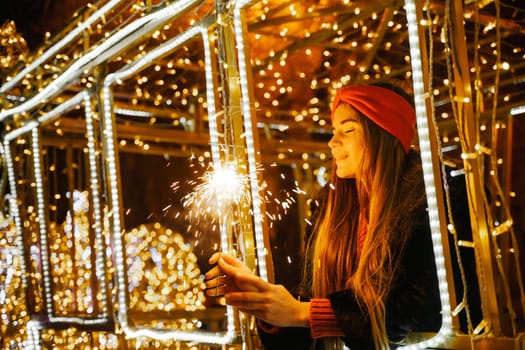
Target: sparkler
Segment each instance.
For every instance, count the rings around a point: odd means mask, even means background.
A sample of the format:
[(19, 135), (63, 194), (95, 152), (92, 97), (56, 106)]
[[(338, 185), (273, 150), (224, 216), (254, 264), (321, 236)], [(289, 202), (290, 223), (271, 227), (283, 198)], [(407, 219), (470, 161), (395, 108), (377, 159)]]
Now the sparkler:
[[(250, 176), (247, 171), (235, 161), (227, 161), (225, 162), (208, 164), (205, 172), (195, 180), (190, 180), (186, 183), (194, 188), (191, 192), (183, 196), (181, 200), (183, 208), (187, 210), (184, 217), (190, 224), (187, 228), (188, 232), (193, 231), (194, 235), (201, 234), (197, 228), (201, 224), (205, 224), (213, 232), (220, 228), (221, 236), (221, 241), (218, 248), (219, 252), (228, 246), (229, 253), (236, 255), (236, 248), (241, 248), (242, 254), (242, 241), (243, 236), (240, 228), (243, 222), (250, 222), (253, 213), (252, 208), (264, 203), (265, 211), (264, 220), (268, 220), (270, 228), (274, 222), (281, 220), (296, 203), (296, 196), (306, 193), (298, 187), (298, 183), (289, 191), (280, 190), (276, 196), (268, 187), (266, 181), (256, 184), (250, 183)], [(180, 190), (180, 184), (177, 182), (171, 185), (174, 192)], [(262, 165), (257, 165), (257, 172), (263, 171)], [(286, 175), (280, 173), (280, 178), (284, 180)], [(252, 186), (256, 186), (256, 191), (251, 191)], [(251, 196), (255, 192), (260, 196)]]
[[(286, 191), (283, 198), (279, 198), (270, 191), (266, 183), (256, 184), (260, 198), (252, 198), (250, 190), (250, 179), (248, 174), (242, 171), (234, 161), (217, 164), (210, 164), (208, 170), (196, 181), (192, 180), (189, 185), (194, 185), (194, 190), (182, 198), (183, 207), (189, 210), (187, 217), (190, 221), (211, 220), (212, 225), (222, 218), (228, 218), (233, 215), (233, 219), (238, 219), (235, 208), (241, 205), (258, 204), (261, 200), (268, 206), (272, 205), (272, 209), (266, 210), (265, 215), (271, 222), (280, 220), (296, 202), (295, 198), (290, 192)], [(297, 181), (295, 187), (290, 191), (298, 195), (306, 193), (298, 187)], [(173, 183), (172, 188), (175, 192), (180, 188), (179, 183)], [(263, 167), (259, 164), (256, 171), (263, 172)], [(286, 177), (282, 173), (280, 178)]]
[[(213, 224), (218, 220), (221, 230), (221, 243), (219, 249), (219, 254), (226, 246), (229, 250), (233, 250), (234, 244), (239, 241), (239, 233), (236, 228), (239, 221), (240, 207), (251, 201), (250, 190), (250, 183), (249, 178), (246, 173), (241, 173), (235, 162), (225, 162), (213, 166), (200, 177), (201, 183), (195, 186), (194, 191), (184, 196), (182, 200), (183, 207), (190, 209), (188, 218), (192, 219), (204, 219), (209, 218)], [(216, 290), (220, 286), (218, 277), (217, 281)], [(232, 220), (232, 225), (228, 227), (226, 224)]]
[[(182, 206), (189, 210), (185, 217), (188, 221), (199, 223), (205, 222), (211, 225), (212, 232), (220, 226), (220, 243), (218, 247), (219, 253), (226, 251), (232, 255), (245, 257), (244, 250), (245, 239), (242, 228), (244, 222), (250, 222), (251, 218), (245, 217), (253, 215), (252, 206), (259, 206), (263, 200), (265, 207), (272, 207), (265, 211), (265, 217), (270, 223), (270, 228), (274, 221), (281, 220), (286, 213), (296, 202), (295, 197), (292, 192), (296, 195), (305, 194), (298, 187), (297, 182), (291, 192), (286, 191), (283, 198), (278, 198), (269, 190), (266, 182), (255, 184), (251, 183), (249, 173), (234, 160), (216, 164), (210, 164), (207, 171), (196, 180), (191, 180), (189, 184), (194, 187), (193, 191), (182, 198)], [(255, 193), (260, 194), (256, 198), (252, 198), (251, 186), (257, 186)], [(176, 183), (171, 186), (174, 192), (181, 187)], [(262, 166), (258, 165), (256, 171), (263, 171)], [(193, 230), (194, 226), (190, 225), (187, 230)], [(283, 173), (280, 178), (285, 178)], [(279, 191), (280, 196), (283, 191)]]
[(182, 198), (182, 203), (184, 207), (190, 209), (188, 219), (211, 219), (213, 224), (217, 219), (221, 219), (233, 214), (233, 208), (243, 203), (250, 203), (251, 200), (249, 179), (248, 175), (239, 172), (237, 165), (233, 162), (225, 162), (227, 163), (211, 166), (210, 164), (210, 170), (206, 171), (200, 178), (202, 182), (196, 185), (193, 192), (186, 195)]

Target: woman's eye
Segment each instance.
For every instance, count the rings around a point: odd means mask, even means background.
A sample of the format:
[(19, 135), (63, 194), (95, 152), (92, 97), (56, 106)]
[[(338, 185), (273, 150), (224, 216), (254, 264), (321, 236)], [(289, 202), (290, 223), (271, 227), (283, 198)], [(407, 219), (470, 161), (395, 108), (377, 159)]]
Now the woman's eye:
[(355, 129), (351, 128), (353, 129), (348, 129), (343, 132), (346, 134), (353, 132)]

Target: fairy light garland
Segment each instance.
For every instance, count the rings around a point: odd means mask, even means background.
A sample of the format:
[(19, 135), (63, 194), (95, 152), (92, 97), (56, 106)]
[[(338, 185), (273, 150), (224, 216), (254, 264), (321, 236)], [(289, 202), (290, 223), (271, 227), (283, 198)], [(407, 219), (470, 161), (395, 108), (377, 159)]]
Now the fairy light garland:
[[(213, 162), (216, 164), (221, 164), (220, 142), (220, 138), (217, 125), (217, 114), (215, 102), (215, 95), (213, 78), (214, 72), (214, 63), (211, 58), (212, 42), (209, 36), (209, 28), (202, 27), (202, 35), (204, 44), (205, 62), (206, 96), (207, 96), (210, 142)], [(225, 344), (230, 342), (236, 337), (235, 330), (235, 324), (234, 309), (230, 306), (226, 304), (227, 331), (226, 335), (218, 342)], [(221, 219), (220, 232), (220, 244), (223, 249), (228, 246), (228, 229), (225, 222)]]
[(107, 293), (107, 277), (105, 265), (104, 242), (104, 236), (102, 228), (102, 222), (100, 196), (99, 187), (99, 171), (96, 159), (96, 154), (95, 137), (93, 123), (93, 113), (90, 93), (85, 93), (84, 98), (84, 109), (86, 124), (86, 131), (89, 162), (90, 174), (90, 186), (93, 209), (94, 222), (93, 227), (95, 235), (96, 276), (99, 281), (101, 310), (101, 317), (108, 318), (108, 306), (106, 297)]
[[(42, 259), (43, 276), (46, 307), (48, 316), (50, 322), (69, 322), (79, 324), (102, 324), (107, 322), (107, 303), (104, 297), (100, 301), (102, 304), (102, 318), (88, 319), (79, 317), (55, 316), (53, 310), (52, 298), (50, 290), (51, 282), (51, 277), (49, 269), (49, 261), (47, 235), (47, 219), (45, 213), (45, 207), (44, 192), (42, 180), (43, 176), (40, 161), (40, 149), (38, 127), (32, 129), (33, 140), (32, 142), (33, 148), (35, 176), (40, 232), (40, 237), (42, 249)], [(94, 226), (99, 228), (95, 234), (96, 268), (96, 275), (102, 279), (100, 284), (102, 296), (106, 295), (105, 283), (106, 279), (105, 266), (103, 251), (103, 239), (100, 227), (101, 218), (99, 213), (100, 205), (98, 202), (98, 188), (93, 192), (93, 197), (95, 216), (95, 221)], [(84, 107), (87, 126), (91, 123), (91, 107), (88, 92), (82, 91), (57, 107), (44, 115), (38, 119), (39, 124), (43, 124), (60, 116), (81, 104), (88, 102)], [(93, 133), (88, 131), (88, 146), (90, 159), (90, 167), (96, 166), (94, 160), (95, 152)], [(90, 176), (91, 185), (92, 189), (97, 186), (92, 183), (97, 181), (97, 177)], [(91, 169), (91, 173), (96, 173), (96, 169)]]
[(25, 112), (34, 108), (43, 101), (46, 101), (53, 97), (61, 91), (69, 84), (80, 76), (83, 72), (92, 68), (119, 52), (132, 43), (141, 38), (155, 28), (161, 25), (174, 16), (184, 11), (197, 3), (199, 0), (180, 0), (176, 2), (150, 14), (139, 18), (120, 30), (89, 52), (79, 58), (74, 62), (50, 84), (47, 85), (29, 99), (14, 107), (6, 110), (0, 111), (0, 122), (13, 115)]
[[(135, 338), (142, 336), (159, 340), (196, 341), (206, 343), (226, 344), (231, 343), (236, 336), (234, 324), (233, 309), (227, 306), (227, 331), (222, 334), (213, 334), (209, 332), (200, 331), (160, 330), (148, 328), (139, 328), (128, 324), (127, 290), (125, 281), (124, 256), (121, 231), (122, 227), (120, 216), (120, 196), (118, 192), (117, 173), (115, 161), (117, 155), (114, 146), (116, 138), (113, 119), (112, 98), (111, 88), (113, 84), (124, 80), (150, 64), (156, 59), (170, 53), (175, 49), (197, 35), (202, 37), (204, 48), (206, 68), (205, 72), (207, 84), (206, 88), (212, 152), (215, 161), (220, 158), (218, 142), (219, 138), (216, 125), (216, 113), (215, 109), (213, 77), (210, 42), (208, 34), (211, 18), (207, 18), (160, 46), (150, 51), (138, 60), (131, 63), (114, 73), (109, 74), (104, 81), (103, 88), (103, 97), (105, 125), (106, 150), (107, 154), (112, 207), (114, 250), (117, 272), (117, 283), (118, 319), (124, 332), (128, 337)], [(227, 243), (226, 229), (221, 229), (221, 244)]]
[(37, 207), (40, 242), (41, 257), (40, 262), (41, 262), (44, 285), (44, 299), (46, 311), (49, 318), (52, 318), (53, 314), (53, 308), (51, 288), (51, 279), (50, 274), (47, 235), (47, 223), (44, 205), (44, 190), (42, 180), (42, 172), (40, 160), (40, 154), (39, 129), (36, 127), (32, 129), (32, 140), (33, 162), (34, 166), (37, 203)]
[[(498, 168), (498, 157), (496, 149), (489, 148), (477, 143), (475, 147), (479, 154), (486, 154), (489, 160), (491, 179), (496, 189), (496, 193), (500, 198), (502, 210), (503, 208), (504, 222), (500, 224), (493, 216), (490, 212), (487, 213), (491, 231), (490, 238), (494, 252), (497, 270), (502, 281), (502, 291), (505, 296), (505, 307), (511, 322), (510, 326), (512, 330), (512, 334), (516, 334), (517, 330), (516, 319), (516, 309), (513, 305), (510, 285), (503, 259), (501, 257), (502, 248), (498, 241), (497, 236), (506, 233), (510, 239), (510, 251), (513, 251), (516, 275), (522, 277), (521, 268), (521, 264), (519, 256), (519, 244), (513, 226), (513, 222), (510, 208), (507, 199), (500, 182), (500, 178)], [(500, 124), (496, 121), (500, 81), (501, 70), (505, 68), (502, 62), (501, 51), (501, 5), (499, 1), (495, 1), (496, 16), (494, 25), (496, 33), (495, 50), (495, 62), (494, 66), (495, 74), (494, 79), (491, 118), (491, 140), (497, 140), (497, 135)], [(518, 277), (517, 280), (518, 289), (521, 301), (521, 307), (516, 308), (521, 310), (521, 317), (525, 316), (525, 297), (524, 282)], [(481, 106), (476, 103), (476, 113), (478, 116), (481, 111)], [(479, 76), (480, 68), (476, 66), (476, 77), (479, 82)], [(476, 90), (481, 96), (481, 89), (476, 84)], [(476, 57), (479, 49), (479, 45), (475, 45)], [(484, 198), (486, 205), (490, 205), (488, 199)], [(478, 17), (478, 10), (476, 7), (476, 17)], [(476, 43), (479, 41), (476, 35)], [(478, 64), (477, 59), (475, 64)]]
[(25, 348), (26, 348), (30, 350), (40, 350), (39, 341), (40, 336), (39, 331), (39, 323), (35, 321), (29, 320), (31, 321), (28, 321), (26, 329), (27, 329), (27, 343)]
[[(17, 194), (16, 180), (14, 168), (14, 161), (12, 157), (10, 142), (20, 134), (24, 132), (20, 132), (18, 128), (16, 131), (12, 132), (4, 137), (3, 146), (3, 154), (5, 158), (5, 165), (7, 169), (10, 191), (13, 194)], [(22, 258), (24, 255), (24, 242), (22, 233), (23, 231), (23, 226), (21, 220), (19, 208), (17, 202), (17, 195), (11, 195), (9, 198), (9, 207), (13, 221), (14, 221), (16, 230), (16, 240), (18, 253)], [(27, 274), (27, 269), (25, 259), (21, 258), (20, 261), (21, 279), (24, 290), (27, 290), (28, 285)], [(35, 122), (31, 124), (37, 124)]]
[(125, 323), (127, 319), (127, 311), (126, 306), (127, 302), (125, 293), (126, 283), (123, 271), (120, 270), (125, 265), (121, 235), (121, 227), (119, 204), (120, 205), (117, 178), (117, 173), (115, 161), (116, 157), (114, 128), (112, 114), (112, 100), (111, 89), (109, 85), (104, 84), (102, 90), (103, 101), (104, 125), (103, 135), (106, 142), (104, 142), (106, 160), (107, 162), (109, 187), (111, 206), (110, 212), (113, 225), (112, 229), (113, 243), (113, 253), (115, 256), (115, 263), (117, 267), (116, 282), (118, 287), (117, 296), (117, 302), (119, 306), (118, 313), (118, 319)]
[(439, 215), (437, 204), (435, 185), (435, 181), (432, 168), (432, 155), (429, 136), (429, 128), (426, 113), (426, 96), (424, 90), (424, 86), (422, 72), (422, 63), (420, 53), (418, 22), (416, 12), (416, 6), (414, 0), (407, 0), (405, 4), (409, 37), (413, 84), (416, 115), (419, 140), (428, 205), (428, 214), (433, 244), (442, 310), (442, 324), (438, 333), (433, 337), (427, 340), (417, 343), (402, 347), (400, 349), (413, 350), (424, 349), (430, 347), (435, 347), (444, 341), (446, 337), (452, 335), (452, 320), (448, 290), (447, 273), (444, 262), (443, 244), (441, 235)]
[[(217, 114), (215, 102), (215, 86), (213, 78), (215, 73), (213, 68), (214, 64), (212, 57), (211, 50), (213, 50), (213, 42), (209, 35), (209, 30), (207, 27), (201, 26), (201, 34), (203, 39), (204, 47), (206, 91), (208, 110), (210, 140), (213, 163), (220, 164), (221, 158), (219, 143), (219, 134), (217, 124)], [(231, 342), (235, 336), (235, 324), (234, 309), (228, 305), (226, 307), (227, 329), (227, 333), (224, 337), (224, 343)], [(220, 227), (220, 241), (221, 247), (227, 247), (228, 245), (227, 227)]]
[[(474, 117), (467, 120), (461, 103), (473, 103), (469, 98), (457, 96), (453, 88), (456, 84), (449, 84), (448, 80), (452, 80), (456, 71), (455, 62), (447, 55), (447, 83), (452, 102), (451, 108), (459, 133), (455, 140), (461, 144), (463, 150), (460, 155), (462, 160), (467, 162), (466, 168), (474, 166), (473, 172), (483, 177), (485, 156), (489, 158), (488, 170), (495, 197), (501, 197), (496, 202), (496, 207), (502, 207), (505, 221), (502, 225), (509, 226), (498, 230), (500, 222), (489, 209), (493, 206), (487, 197), (484, 181), (476, 184), (479, 193), (469, 193), (471, 217), (475, 217), (479, 226), (473, 238), (476, 242), (458, 242), (459, 247), (474, 248), (477, 267), (476, 271), (480, 286), (481, 310), (484, 317), (472, 331), (469, 327), (469, 335), (474, 340), (474, 336), (500, 334), (502, 330), (500, 315), (508, 315), (509, 334), (516, 334), (516, 315), (511, 295), (511, 285), (505, 270), (509, 266), (504, 266), (502, 248), (496, 238), (495, 232), (511, 235), (508, 252), (514, 259), (516, 277), (521, 275), (519, 248), (512, 226), (511, 214), (507, 204), (507, 196), (502, 189), (498, 173), (497, 144), (497, 134), (502, 125), (496, 119), (498, 100), (500, 93), (500, 71), (508, 69), (508, 62), (501, 62), (500, 10), (498, 1), (495, 6), (496, 14), (494, 22), (487, 24), (483, 32), (495, 30), (495, 42), (489, 43), (496, 62), (492, 66), (495, 81), (487, 90), (492, 96), (492, 104), (490, 137), (492, 144), (488, 147), (481, 144), (480, 133), (488, 129), (485, 124), (479, 125), (483, 100), (483, 90), (488, 88), (482, 86), (480, 63), (487, 64), (487, 59), (478, 53), (483, 49), (479, 39), (479, 8), (476, 7), (474, 15), (470, 14), (475, 20), (475, 31), (473, 47), (474, 53), (474, 66), (471, 68), (475, 74), (474, 87), (476, 93)], [(449, 29), (451, 13), (447, 6), (444, 31), (444, 42), (446, 50), (451, 51), (455, 46), (451, 41), (455, 34)], [(522, 304), (522, 313), (525, 297), (523, 281), (517, 277), (517, 288)], [(494, 285), (499, 285), (505, 297), (499, 300), (494, 293)], [(458, 305), (457, 310), (469, 306), (465, 301)], [(473, 191), (472, 186), (467, 186), (468, 192)], [(479, 195), (479, 201), (472, 200)], [(522, 51), (514, 49), (514, 54)], [(469, 129), (468, 125), (475, 125)], [(505, 96), (504, 101), (508, 101)]]
[[(498, 241), (497, 236), (505, 231), (510, 237), (511, 245), (513, 252), (516, 276), (523, 276), (521, 272), (521, 264), (519, 256), (519, 244), (514, 230), (512, 217), (509, 205), (507, 199), (500, 182), (500, 178), (498, 168), (498, 162), (496, 150), (492, 150), (477, 144), (476, 148), (479, 152), (487, 155), (491, 166), (490, 172), (492, 176), (492, 180), (496, 188), (496, 192), (500, 197), (502, 209), (506, 220), (498, 226), (498, 222), (494, 218), (490, 217), (490, 221), (492, 232), (490, 236), (495, 253), (496, 258), (495, 260), (498, 271), (503, 282), (503, 290), (506, 310), (510, 317), (511, 321), (512, 334), (516, 334), (517, 330), (516, 319), (516, 309), (513, 305), (510, 285), (503, 259), (501, 257), (502, 248)], [(499, 125), (496, 120), (500, 81), (500, 73), (502, 68), (501, 47), (501, 5), (499, 1), (495, 1), (496, 17), (495, 21), (496, 39), (496, 47), (495, 74), (493, 91), (491, 123), (491, 140), (497, 140), (497, 136)], [(518, 288), (521, 299), (521, 310), (521, 317), (525, 317), (525, 296), (524, 283), (522, 278), (517, 277)]]
[(253, 202), (252, 201), (253, 219), (258, 268), (260, 277), (266, 280), (268, 279), (266, 261), (267, 252), (264, 242), (264, 236), (262, 223), (263, 217), (261, 210), (262, 201), (258, 186), (252, 185), (258, 183), (257, 167), (253, 131), (251, 102), (249, 96), (249, 82), (248, 82), (243, 30), (244, 17), (242, 13), (246, 7), (253, 1), (249, 0), (242, 0), (235, 3), (234, 12), (234, 26), (238, 60), (239, 70), (239, 77), (241, 89), (241, 95), (242, 111), (246, 146), (248, 165), (248, 171), (250, 179)]
[[(10, 116), (24, 112), (33, 108), (42, 101), (52, 97), (78, 75), (85, 70), (97, 64), (97, 61), (102, 61), (115, 52), (121, 50), (125, 45), (148, 32), (154, 27), (159, 25), (175, 15), (194, 5), (198, 1), (180, 1), (135, 21), (111, 37), (96, 48), (76, 61), (50, 84), (45, 87), (32, 98), (10, 109), (0, 112), (0, 121)], [(38, 126), (38, 122), (32, 121), (24, 126), (17, 129), (5, 138), (6, 145), (9, 146), (8, 141)], [(104, 320), (85, 320), (77, 318), (51, 317), (51, 320), (86, 323), (98, 323)], [(18, 209), (12, 210), (19, 232), (22, 232)], [(114, 164), (109, 166), (109, 179), (115, 180), (117, 173)], [(122, 246), (116, 246), (121, 249), (116, 251), (118, 265), (123, 266), (124, 262), (122, 258)], [(12, 159), (10, 159), (11, 165), (11, 185), (15, 194), (16, 192), (14, 173), (12, 166)], [(117, 277), (117, 283), (121, 286), (120, 290), (125, 289), (124, 277), (120, 273)], [(113, 212), (115, 227), (121, 227), (119, 213)], [(44, 285), (49, 287), (49, 272), (44, 267)], [(109, 144), (108, 149), (109, 158), (114, 160), (115, 154), (113, 146)], [(119, 197), (115, 186), (111, 186), (111, 192), (113, 201)], [(111, 130), (106, 128), (106, 139), (113, 140)], [(107, 104), (108, 99), (104, 98), (105, 111), (111, 111), (111, 106)], [(56, 110), (56, 114), (63, 113), (67, 103)], [(125, 299), (119, 294), (119, 305), (125, 305)], [(44, 121), (53, 117), (53, 113), (46, 115), (40, 122)], [(103, 90), (104, 97), (108, 97), (109, 92), (106, 86)], [(100, 232), (96, 239), (99, 244), (102, 239)], [(103, 305), (103, 312), (107, 314), (107, 306)], [(214, 342), (215, 338), (204, 337), (210, 341)], [(190, 341), (199, 334), (192, 334)], [(222, 340), (228, 342), (231, 335)], [(46, 298), (49, 304), (49, 295), (47, 291)], [(101, 256), (97, 256), (97, 261), (101, 261)], [(77, 94), (77, 98), (81, 99), (83, 96)], [(16, 208), (16, 197), (14, 197), (14, 205)], [(138, 332), (135, 336), (140, 336), (142, 332)], [(51, 310), (48, 303), (46, 309)], [(122, 316), (122, 308), (118, 311)], [(17, 240), (22, 243), (22, 237)], [(93, 165), (93, 158), (89, 161)], [(24, 280), (25, 287), (28, 281)], [(68, 102), (73, 104), (73, 99)], [(102, 249), (97, 250), (102, 254)], [(101, 275), (99, 270), (96, 275)], [(170, 340), (172, 335), (167, 335)], [(158, 338), (165, 338), (164, 335)], [(76, 100), (74, 104), (78, 104)]]
[[(50, 322), (68, 322), (80, 324), (100, 324), (108, 321), (106, 318), (88, 319), (77, 317), (58, 317), (54, 316), (51, 289), (51, 281), (48, 250), (47, 231), (47, 221), (45, 213), (44, 198), (43, 177), (40, 160), (39, 125), (59, 116), (77, 106), (85, 99), (85, 92), (81, 92), (44, 115), (36, 121), (31, 121), (23, 127), (17, 129), (6, 135), (4, 143), (8, 151), (6, 155), (8, 166), (8, 172), (11, 184), (16, 184), (14, 177), (13, 162), (9, 149), (9, 143), (18, 137), (28, 132), (32, 132), (32, 149), (35, 177), (35, 188), (37, 200), (37, 209), (39, 224), (41, 253), (42, 275), (44, 286), (44, 299), (47, 315)], [(20, 219), (20, 215), (17, 204), (11, 207), (18, 234), (18, 243), (23, 251), (23, 231)], [(102, 254), (102, 248), (100, 245), (96, 248), (99, 255), (97, 259), (99, 269), (96, 275), (105, 278), (105, 271), (99, 271), (104, 268), (104, 258)], [(107, 308), (106, 301), (102, 299), (103, 311), (103, 316), (107, 317)], [(28, 285), (26, 273), (23, 273), (23, 284), (25, 288)], [(18, 192), (16, 186), (12, 186), (12, 190), (15, 195)], [(101, 232), (98, 233), (98, 241), (100, 244), (101, 236)], [(17, 196), (14, 196), (14, 201), (16, 202)], [(26, 270), (25, 264), (22, 269)]]
[[(9, 198), (9, 206), (12, 219), (15, 223), (16, 237), (15, 239), (19, 256), (23, 258), (20, 259), (20, 269), (22, 286), (25, 291), (29, 285), (26, 262), (24, 258), (25, 249), (24, 248), (23, 225), (21, 221), (20, 213), (17, 201), (18, 197), (16, 196), (17, 190), (17, 183), (14, 168), (14, 161), (11, 152), (11, 141), (33, 129), (37, 125), (37, 121), (31, 121), (24, 126), (17, 129), (6, 135), (5, 135), (3, 144), (4, 148), (5, 165), (7, 168), (8, 177), (11, 195)], [(26, 325), (26, 329), (28, 336), (27, 347), (30, 349), (35, 349), (36, 342), (32, 341), (32, 334), (31, 321), (30, 319)]]
[(525, 114), (525, 105), (519, 105), (521, 106), (514, 107), (510, 109), (510, 115), (515, 116), (522, 114)]
[[(209, 29), (202, 25), (201, 34), (203, 39), (204, 47), (205, 70), (206, 90), (208, 113), (210, 141), (211, 141), (212, 159), (215, 162), (220, 162), (221, 159), (219, 143), (219, 134), (217, 124), (217, 114), (215, 100), (215, 86), (213, 78), (215, 73), (213, 68), (214, 64), (212, 58), (213, 42), (209, 35)], [(226, 235), (221, 233), (221, 238)]]
[(123, 0), (112, 0), (89, 16), (88, 18), (70, 31), (67, 35), (55, 44), (50, 47), (12, 78), (8, 79), (5, 83), (0, 86), (0, 93), (4, 93), (11, 89), (27, 75), (27, 74), (36, 69), (46, 61), (67, 45), (95, 22), (105, 15), (104, 14), (110, 11), (120, 3), (125, 1)]
[[(10, 188), (12, 194), (9, 198), (9, 205), (13, 220), (15, 224), (15, 237), (18, 253), (21, 258), (20, 261), (20, 269), (22, 286), (24, 290), (27, 290), (28, 286), (27, 268), (24, 257), (24, 251), (23, 227), (18, 206), (16, 193), (17, 193), (16, 179), (14, 169), (14, 162), (11, 154), (10, 143), (14, 138), (19, 137), (17, 136), (23, 133), (18, 129), (5, 136), (3, 144), (3, 154), (5, 158), (5, 165), (7, 168), (8, 177)], [(27, 336), (28, 338), (26, 346), (29, 349), (35, 349), (34, 344), (36, 344), (32, 337), (31, 319), (26, 325)], [(31, 122), (23, 129), (31, 130), (32, 125), (36, 125), (36, 122)]]
[[(455, 227), (455, 222), (452, 213), (452, 207), (447, 176), (443, 176), (443, 184), (445, 200), (447, 211), (448, 227), (447, 225), (448, 232), (452, 235), (453, 243), (456, 254), (456, 259), (463, 289), (462, 299), (451, 312), (451, 316), (457, 317), (463, 310), (466, 318), (467, 327), (469, 334), (473, 329), (470, 311), (470, 306), (468, 302), (468, 293), (467, 276), (461, 255), (458, 237)], [(436, 119), (434, 94), (429, 94), (430, 115), (436, 134), (437, 151), (442, 170), (442, 174), (446, 174), (444, 154), (450, 148), (456, 149), (456, 146), (443, 147), (442, 141), (439, 136), (438, 123)], [(428, 48), (428, 57), (429, 61), (428, 66), (428, 91), (433, 91), (434, 69), (433, 70), (434, 46), (434, 42), (429, 39)], [(430, 13), (430, 4), (428, 0), (424, 6), (427, 10), (428, 34), (430, 38), (432, 35), (432, 19)], [(457, 175), (456, 171), (451, 171), (452, 178)]]
[[(77, 106), (85, 99), (86, 93), (81, 92), (44, 115), (36, 121), (34, 120), (6, 135), (4, 140), (5, 154), (11, 191), (14, 194), (11, 199), (10, 208), (17, 230), (17, 243), (20, 255), (24, 256), (23, 230), (19, 211), (16, 202), (18, 198), (12, 158), (10, 150), (10, 142), (30, 131), (32, 136), (32, 151), (35, 176), (35, 186), (39, 229), (42, 272), (42, 276), (44, 287), (44, 301), (47, 315), (50, 322), (67, 322), (77, 324), (101, 324), (107, 322), (107, 307), (106, 300), (101, 300), (103, 313), (102, 318), (92, 319), (87, 319), (79, 317), (54, 316), (51, 289), (51, 282), (47, 235), (47, 221), (45, 212), (44, 199), (43, 177), (40, 158), (39, 125), (59, 116)], [(105, 296), (105, 275), (103, 250), (100, 244), (102, 233), (98, 229), (97, 238), (97, 276), (102, 277), (101, 290)], [(29, 346), (35, 348), (39, 337), (37, 321), (30, 320), (26, 326)], [(21, 258), (22, 284), (25, 289), (28, 285), (25, 261)], [(97, 178), (91, 176), (92, 180)], [(100, 223), (95, 225), (100, 227)]]

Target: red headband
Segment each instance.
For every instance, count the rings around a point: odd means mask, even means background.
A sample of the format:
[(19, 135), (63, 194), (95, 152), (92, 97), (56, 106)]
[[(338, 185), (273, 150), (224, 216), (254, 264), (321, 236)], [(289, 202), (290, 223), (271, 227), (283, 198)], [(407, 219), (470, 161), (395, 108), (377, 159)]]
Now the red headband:
[(403, 97), (389, 89), (376, 86), (349, 86), (339, 89), (333, 101), (332, 112), (332, 121), (336, 109), (341, 102), (347, 103), (383, 129), (398, 139), (406, 152), (409, 150), (414, 136), (414, 130), (416, 122), (415, 111), (409, 102)]

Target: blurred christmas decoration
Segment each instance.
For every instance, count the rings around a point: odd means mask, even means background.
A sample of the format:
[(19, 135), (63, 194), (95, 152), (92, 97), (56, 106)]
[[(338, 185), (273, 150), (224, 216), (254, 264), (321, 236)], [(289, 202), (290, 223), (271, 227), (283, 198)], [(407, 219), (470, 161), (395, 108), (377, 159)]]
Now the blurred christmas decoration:
[(17, 32), (15, 22), (11, 20), (6, 20), (0, 28), (0, 68), (2, 73), (0, 77), (2, 80), (5, 73), (14, 68), (17, 64), (25, 62), (29, 54), (29, 50), (26, 42), (22, 35)]
[(25, 327), (30, 318), (27, 307), (25, 289), (23, 285), (20, 266), (22, 257), (19, 253), (16, 241), (16, 231), (14, 225), (11, 221), (5, 219), (2, 213), (0, 213), (1, 217), (0, 238), (0, 345), (1, 349), (22, 349), (26, 336), (26, 331)]
[(68, 211), (64, 222), (60, 223), (51, 222), (48, 236), (50, 244), (49, 260), (52, 278), (53, 300), (53, 310), (56, 315), (61, 316), (73, 315), (78, 316), (89, 316), (98, 311), (96, 301), (106, 297), (102, 295), (97, 295), (97, 289), (93, 287), (96, 282), (92, 267), (93, 263), (91, 256), (94, 250), (94, 246), (90, 231), (89, 208), (88, 194), (84, 191), (82, 192), (74, 190), (72, 194), (73, 207), (71, 211)]
[[(130, 309), (142, 312), (153, 312), (157, 311), (170, 312), (180, 310), (188, 311), (205, 310), (205, 302), (203, 277), (197, 264), (197, 258), (192, 252), (191, 246), (185, 243), (182, 235), (164, 227), (159, 222), (146, 225), (142, 225), (126, 233), (126, 244), (128, 280), (130, 299)], [(175, 329), (186, 327), (190, 329), (197, 326), (192, 325), (192, 321), (177, 320), (186, 324), (179, 324)], [(162, 324), (163, 320), (155, 320), (155, 322)]]

